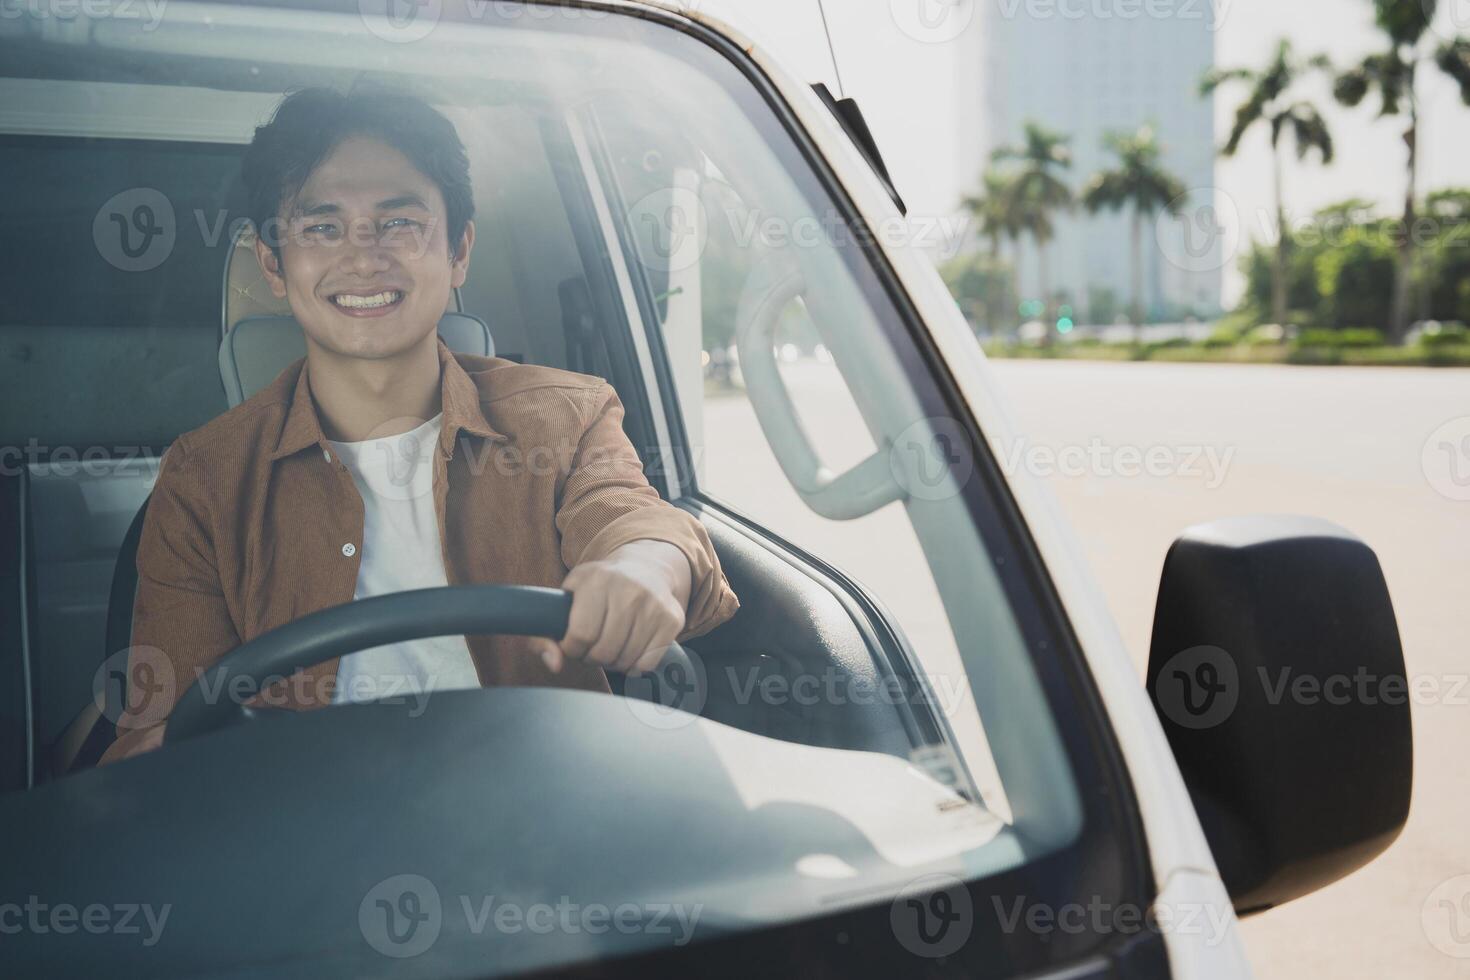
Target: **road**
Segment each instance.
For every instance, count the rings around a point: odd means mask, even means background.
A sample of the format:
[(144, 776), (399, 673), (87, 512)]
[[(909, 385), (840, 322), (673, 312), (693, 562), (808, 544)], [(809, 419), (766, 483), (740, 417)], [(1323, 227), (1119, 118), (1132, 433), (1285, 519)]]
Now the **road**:
[[(1446, 943), (1449, 910), (1439, 906), (1436, 885), (1470, 871), (1470, 770), (1462, 754), (1470, 743), (1470, 687), (1462, 686), (1470, 668), (1466, 637), (1470, 595), (1470, 502), (1450, 499), (1454, 479), (1432, 465), (1427, 477), (1422, 457), (1426, 441), (1443, 423), (1470, 415), (1470, 371), (999, 361), (994, 366), (1029, 446), (1088, 446), (1095, 438), (1104, 447), (1213, 447), (1228, 464), (1218, 482), (1204, 465), (1200, 475), (1124, 476), (1072, 472), (1047, 478), (1082, 542), (1141, 675), (1145, 664), (1158, 574), (1166, 548), (1181, 528), (1213, 517), (1262, 512), (1318, 514), (1351, 530), (1375, 548), (1383, 566), (1399, 620), (1410, 679), (1421, 678), (1441, 693), (1432, 703), (1414, 704), (1415, 788), (1409, 823), (1396, 844), (1370, 866), (1311, 896), (1244, 921), (1247, 949), (1261, 980), (1294, 980), (1309, 976), (1344, 978), (1442, 978), (1470, 976), (1470, 932)], [(1438, 438), (1429, 448), (1431, 463), (1443, 449)], [(1435, 948), (1431, 935), (1461, 958)], [(1470, 474), (1470, 452), (1457, 462)], [(1182, 472), (1187, 452), (1174, 454)]]
[[(1470, 772), (1461, 755), (1470, 744), (1470, 654), (1465, 638), (1470, 562), (1470, 503), (1445, 494), (1470, 495), (1470, 371), (1454, 370), (1018, 361), (997, 361), (993, 366), (1024, 438), (1012, 450), (1011, 465), (1030, 466), (1051, 488), (1081, 541), (1143, 681), (1158, 578), (1165, 552), (1182, 528), (1218, 517), (1266, 512), (1316, 514), (1355, 532), (1378, 552), (1395, 605), (1411, 681), (1426, 680), (1439, 694), (1414, 708), (1415, 790), (1408, 827), (1385, 855), (1341, 882), (1242, 924), (1248, 952), (1261, 980), (1297, 980), (1305, 976), (1344, 978), (1445, 978), (1470, 976), (1470, 897), (1457, 912), (1438, 905), (1437, 885), (1470, 872)], [(706, 399), (702, 426), (710, 449), (702, 460), (701, 485), (852, 574), (879, 595), (939, 677), (964, 675), (945, 616), (901, 508), (888, 507), (853, 522), (825, 521), (807, 510), (779, 472), (744, 396)], [(782, 368), (799, 413), (830, 467), (840, 472), (874, 450), (836, 368), (807, 362)], [(962, 745), (981, 736), (979, 719), (963, 704), (950, 714)], [(1441, 443), (1459, 450), (1458, 471), (1449, 471)], [(1435, 430), (1463, 419), (1450, 441)], [(1152, 472), (1128, 473), (1153, 454)], [(994, 774), (977, 773), (984, 791)]]

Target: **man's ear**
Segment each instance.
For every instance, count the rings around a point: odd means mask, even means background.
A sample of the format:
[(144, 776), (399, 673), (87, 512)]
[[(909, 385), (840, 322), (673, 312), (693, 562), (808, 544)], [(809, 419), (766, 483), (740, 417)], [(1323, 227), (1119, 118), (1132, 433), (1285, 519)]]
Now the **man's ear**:
[(458, 249), (451, 259), (451, 288), (458, 288), (466, 282), (469, 261), (475, 237), (473, 221), (467, 221)]
[(253, 243), (255, 255), (264, 277), (268, 283), (274, 296), (279, 299), (286, 299), (287, 293), (283, 270), (277, 254), (264, 240), (262, 235), (257, 232)]

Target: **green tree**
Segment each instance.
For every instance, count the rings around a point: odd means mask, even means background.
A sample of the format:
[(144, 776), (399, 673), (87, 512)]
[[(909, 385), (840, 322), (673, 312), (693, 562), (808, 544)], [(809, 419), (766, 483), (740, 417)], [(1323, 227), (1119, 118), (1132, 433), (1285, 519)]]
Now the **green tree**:
[(1321, 323), (1336, 329), (1364, 327), (1377, 329), (1388, 318), (1394, 267), (1393, 251), (1377, 227), (1371, 224), (1356, 226), (1320, 253), (1315, 262), (1322, 308)]
[(1424, 215), (1435, 223), (1437, 233), (1420, 261), (1422, 276), (1423, 318), (1445, 321), (1470, 321), (1470, 189), (1456, 188), (1433, 192), (1426, 197)]
[(1378, 96), (1380, 117), (1404, 117), (1405, 125), (1403, 136), (1407, 149), (1407, 183), (1404, 200), (1403, 225), (1398, 244), (1388, 335), (1395, 342), (1401, 342), (1407, 332), (1416, 249), (1415, 234), (1418, 150), (1420, 119), (1416, 82), (1435, 65), (1458, 83), (1463, 102), (1470, 105), (1470, 39), (1455, 38), (1436, 45), (1427, 37), (1439, 0), (1373, 0), (1376, 22), (1387, 45), (1337, 77), (1333, 91), (1339, 102), (1350, 107), (1358, 107), (1371, 92)]
[(1143, 226), (1145, 219), (1162, 210), (1177, 215), (1185, 188), (1179, 179), (1164, 169), (1161, 162), (1162, 150), (1151, 127), (1146, 125), (1131, 134), (1108, 133), (1103, 143), (1118, 159), (1118, 167), (1095, 174), (1083, 190), (1082, 201), (1089, 214), (1131, 208), (1131, 321), (1140, 332), (1143, 321)]
[[(1288, 321), (1299, 326), (1319, 326), (1325, 323), (1315, 261), (1325, 246), (1305, 247), (1297, 244), (1290, 251), (1285, 276), (1287, 287), (1286, 307)], [(1256, 325), (1279, 321), (1271, 315), (1276, 269), (1276, 248), (1256, 242), (1242, 259), (1241, 268), (1248, 278), (1242, 306), (1252, 312), (1251, 321)]]
[(979, 224), (979, 233), (988, 241), (990, 258), (999, 258), (1003, 240), (1018, 238), (1022, 230), (1015, 220), (1015, 213), (1010, 204), (1012, 177), (991, 167), (982, 174), (982, 192), (977, 195), (967, 195), (962, 200), (962, 206)]
[(1432, 192), (1426, 197), (1425, 208), (1426, 215), (1438, 222), (1453, 225), (1470, 222), (1470, 188), (1448, 188)]
[(1248, 96), (1237, 108), (1230, 136), (1220, 152), (1227, 157), (1235, 155), (1246, 133), (1258, 126), (1267, 126), (1272, 150), (1275, 204), (1277, 216), (1278, 238), (1273, 261), (1271, 315), (1278, 324), (1284, 324), (1287, 317), (1287, 277), (1290, 231), (1285, 212), (1282, 170), (1282, 136), (1289, 132), (1293, 139), (1298, 159), (1303, 160), (1315, 149), (1325, 165), (1333, 160), (1334, 149), (1330, 131), (1317, 109), (1308, 102), (1293, 98), (1295, 84), (1308, 72), (1331, 68), (1323, 55), (1304, 59), (1297, 56), (1289, 42), (1283, 39), (1269, 62), (1261, 69), (1240, 68), (1218, 69), (1207, 72), (1201, 82), (1201, 95), (1210, 96), (1225, 83), (1242, 82), (1248, 87)]
[(941, 274), (952, 295), (975, 327), (993, 334), (1005, 328), (1016, 305), (1011, 269), (1004, 261), (993, 255), (976, 252), (955, 256), (940, 267)]
[(1046, 247), (1055, 234), (1053, 214), (1071, 209), (1073, 202), (1073, 192), (1059, 174), (1072, 166), (1068, 137), (1049, 131), (1032, 120), (1024, 124), (1024, 137), (1021, 145), (999, 147), (991, 156), (996, 163), (1016, 165), (1006, 197), (1010, 220), (1034, 240), (1038, 253), (1038, 278), (1042, 303), (1049, 304), (1051, 300)]
[[(962, 206), (979, 224), (979, 233), (989, 242), (989, 260), (992, 268), (1000, 268), (1002, 244), (1006, 241), (1015, 242), (1014, 261), (1007, 271), (1011, 279), (1006, 292), (1019, 296), (1019, 240), (1024, 231), (1012, 194), (1013, 177), (992, 167), (986, 170), (981, 177), (982, 188), (980, 194), (964, 196)], [(1002, 321), (988, 315), (986, 320), (991, 329), (997, 329)], [(1013, 309), (1014, 303), (1006, 308)]]

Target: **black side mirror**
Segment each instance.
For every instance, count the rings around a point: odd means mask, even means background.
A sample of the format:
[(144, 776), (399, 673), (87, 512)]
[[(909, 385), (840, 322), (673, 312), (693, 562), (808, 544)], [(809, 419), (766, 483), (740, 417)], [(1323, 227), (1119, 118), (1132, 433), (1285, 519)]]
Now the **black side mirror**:
[(1408, 686), (1397, 627), (1385, 581), (1374, 552), (1353, 535), (1326, 521), (1300, 517), (1250, 517), (1222, 520), (1188, 529), (1170, 548), (1162, 574), (1146, 681), (1230, 895), (1240, 915), (1271, 908), (1337, 880), (1375, 857), (1395, 839), (1407, 819), (1412, 785), (1412, 742)]

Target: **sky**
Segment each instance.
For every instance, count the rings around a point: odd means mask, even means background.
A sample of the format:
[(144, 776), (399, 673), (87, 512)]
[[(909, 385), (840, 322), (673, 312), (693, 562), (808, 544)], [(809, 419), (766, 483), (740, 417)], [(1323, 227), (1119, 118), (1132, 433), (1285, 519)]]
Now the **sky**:
[[(965, 138), (961, 60), (977, 53), (976, 33), (983, 24), (965, 5), (991, 2), (1013, 17), (1059, 9), (1107, 11), (1129, 3), (1156, 2), (1152, 9), (1193, 13), (1209, 19), (1215, 35), (1216, 64), (1224, 67), (1263, 65), (1284, 36), (1302, 53), (1326, 53), (1338, 67), (1351, 64), (1378, 44), (1370, 0), (826, 0), (827, 20), (845, 93), (858, 99), (898, 187), (916, 216), (949, 215), (975, 176), (959, 172), (959, 147)], [(1376, 201), (1385, 215), (1401, 213), (1406, 173), (1401, 120), (1377, 120), (1374, 100), (1354, 110), (1336, 105), (1325, 78), (1301, 90), (1324, 113), (1337, 143), (1337, 159), (1329, 166), (1290, 159), (1282, 174), (1288, 211), (1304, 218), (1320, 206), (1355, 196)], [(685, 0), (742, 28), (807, 80), (836, 82), (816, 0)], [(1436, 71), (1421, 86), (1420, 189), (1470, 184), (1470, 108), (1462, 104), (1454, 85)], [(1235, 157), (1218, 161), (1216, 173), (1218, 212), (1241, 240), (1260, 239), (1269, 233), (1272, 208), (1272, 159), (1264, 130), (1249, 136)], [(1435, 28), (1438, 35), (1470, 34), (1470, 0), (1442, 0)], [(1216, 101), (1216, 141), (1223, 144), (1241, 91), (1227, 88)], [(1233, 263), (1226, 269), (1225, 302), (1232, 305), (1244, 284)], [(955, 4), (948, 15), (938, 5)]]

